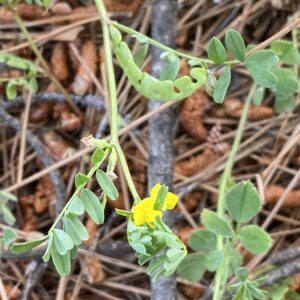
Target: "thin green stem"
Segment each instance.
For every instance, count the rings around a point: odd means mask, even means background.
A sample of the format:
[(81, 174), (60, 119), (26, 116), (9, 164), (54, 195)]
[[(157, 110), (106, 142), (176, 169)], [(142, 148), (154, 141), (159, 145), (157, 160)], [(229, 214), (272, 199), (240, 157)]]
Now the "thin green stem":
[(74, 103), (73, 100), (65, 89), (57, 79), (52, 73), (48, 65), (48, 64), (43, 57), (42, 54), (37, 47), (33, 40), (24, 23), (17, 13), (16, 12), (16, 11), (11, 8), (7, 2), (8, 7), (11, 9), (14, 18), (21, 31), (30, 45), (30, 47), (40, 62), (50, 79), (63, 95), (68, 103), (77, 114), (82, 118), (83, 118), (83, 114), (82, 113), (77, 107)]
[[(87, 182), (77, 188), (64, 207), (49, 230), (49, 232), (53, 231), (63, 216), (70, 204), (74, 196), (78, 196), (78, 195), (85, 186), (86, 186)], [(106, 150), (103, 158), (101, 161), (93, 165), (93, 166), (90, 170), (86, 176), (91, 180), (94, 174), (99, 168), (103, 162), (106, 158), (109, 152), (109, 150)]]
[[(234, 163), (238, 149), (240, 144), (248, 113), (250, 105), (256, 89), (256, 84), (253, 84), (250, 90), (243, 108), (242, 114), (239, 123), (231, 151), (227, 160), (225, 168), (220, 181), (218, 197), (217, 212), (220, 218), (224, 217), (225, 207), (224, 201), (229, 179), (230, 180)], [(225, 263), (220, 266), (217, 271), (215, 277), (215, 284), (214, 291), (213, 300), (221, 300), (224, 290), (224, 284), (227, 278), (227, 264)], [(221, 251), (224, 249), (224, 241), (222, 237), (218, 235), (217, 242), (217, 249)]]
[(101, 19), (105, 56), (108, 84), (109, 94), (110, 116), (110, 120), (111, 142), (114, 144), (118, 143), (118, 114), (117, 93), (115, 76), (113, 64), (112, 53), (110, 38), (109, 28), (107, 24), (106, 19), (108, 18), (106, 9), (104, 4), (102, 0), (95, 0), (96, 5), (100, 15)]
[(138, 194), (132, 179), (127, 163), (125, 156), (119, 144), (118, 133), (118, 112), (117, 93), (115, 77), (112, 55), (110, 36), (108, 23), (108, 19), (106, 9), (103, 0), (95, 0), (96, 5), (100, 15), (101, 19), (103, 35), (103, 39), (105, 54), (105, 58), (107, 73), (109, 92), (110, 114), (110, 119), (111, 141), (117, 152), (124, 174), (127, 183), (131, 193), (134, 199), (135, 203), (140, 201), (140, 198)]
[(173, 49), (160, 43), (153, 39), (138, 32), (133, 29), (126, 26), (117, 22), (112, 22), (112, 25), (121, 30), (131, 35), (134, 35), (143, 36), (147, 38), (147, 42), (151, 45), (156, 47), (164, 51), (170, 52), (180, 57), (183, 57), (192, 60), (196, 60), (200, 62), (209, 64), (213, 64), (214, 62), (208, 59), (202, 59), (189, 55)]
[(130, 173), (126, 159), (123, 151), (119, 144), (115, 145), (115, 149), (116, 149), (121, 166), (124, 173), (125, 179), (126, 177), (127, 184), (132, 195), (134, 199), (134, 202), (137, 203), (141, 201), (141, 200), (136, 189)]
[[(112, 25), (117, 28), (124, 32), (125, 32), (131, 35), (143, 36), (143, 37), (147, 38), (147, 42), (151, 45), (160, 49), (164, 51), (172, 53), (179, 57), (185, 58), (190, 60), (199, 61), (199, 63), (210, 64), (215, 64), (212, 60), (208, 59), (201, 58), (190, 55), (187, 54), (169, 47), (164, 45), (157, 41), (149, 37), (138, 32), (131, 28), (119, 23), (114, 21), (115, 22), (111, 22)], [(227, 65), (234, 64), (239, 62), (235, 60), (233, 61), (228, 61), (224, 63)]]

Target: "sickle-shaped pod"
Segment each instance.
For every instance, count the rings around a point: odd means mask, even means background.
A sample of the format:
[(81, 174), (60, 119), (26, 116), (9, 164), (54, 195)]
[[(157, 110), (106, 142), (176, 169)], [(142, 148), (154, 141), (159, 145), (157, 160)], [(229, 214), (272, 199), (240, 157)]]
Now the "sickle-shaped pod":
[(190, 76), (182, 76), (174, 81), (168, 80), (159, 80), (147, 73), (142, 71), (136, 64), (134, 61), (133, 56), (127, 44), (122, 41), (122, 36), (119, 30), (112, 26), (110, 26), (111, 35), (112, 37), (113, 47), (117, 60), (131, 83), (139, 93), (149, 99), (154, 99), (162, 101), (177, 100), (181, 100), (189, 96), (206, 83), (206, 72), (204, 68), (196, 67), (191, 69)]

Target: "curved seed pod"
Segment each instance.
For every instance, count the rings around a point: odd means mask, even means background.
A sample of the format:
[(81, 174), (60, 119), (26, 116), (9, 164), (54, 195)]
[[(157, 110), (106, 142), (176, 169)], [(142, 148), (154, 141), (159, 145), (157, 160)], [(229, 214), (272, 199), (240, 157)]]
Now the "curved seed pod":
[(163, 101), (174, 100), (181, 100), (189, 96), (206, 83), (206, 72), (204, 68), (196, 67), (191, 69), (190, 76), (182, 76), (174, 81), (168, 80), (159, 80), (147, 73), (140, 70), (134, 61), (132, 54), (127, 44), (122, 41), (122, 36), (118, 29), (117, 29), (112, 26), (110, 27), (114, 51), (117, 59), (124, 72), (135, 89), (149, 100), (150, 98)]

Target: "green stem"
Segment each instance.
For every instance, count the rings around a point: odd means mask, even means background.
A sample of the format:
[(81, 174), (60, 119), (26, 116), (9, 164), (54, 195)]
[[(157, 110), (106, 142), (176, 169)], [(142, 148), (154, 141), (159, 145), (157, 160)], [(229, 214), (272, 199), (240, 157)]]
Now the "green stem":
[[(143, 37), (147, 38), (147, 42), (151, 45), (160, 49), (164, 51), (172, 53), (179, 57), (182, 57), (190, 60), (199, 61), (199, 63), (210, 64), (215, 64), (212, 60), (208, 59), (205, 59), (186, 54), (180, 51), (178, 51), (174, 49), (164, 45), (157, 41), (149, 37), (138, 32), (131, 28), (119, 23), (114, 21), (115, 22), (111, 22), (112, 25), (117, 28), (124, 32), (125, 32), (131, 35), (143, 36)], [(239, 62), (235, 60), (233, 61), (228, 61), (224, 63), (227, 65), (234, 64)]]
[(52, 73), (48, 65), (48, 64), (43, 57), (41, 53), (34, 42), (31, 36), (22, 20), (19, 16), (15, 11), (15, 10), (10, 7), (9, 3), (7, 3), (7, 5), (11, 10), (14, 18), (21, 31), (30, 45), (30, 47), (40, 62), (50, 79), (63, 95), (68, 103), (77, 114), (82, 118), (83, 118), (83, 114), (82, 113), (77, 107), (74, 103), (73, 100), (65, 89), (59, 81)]
[[(217, 210), (218, 215), (222, 218), (224, 217), (225, 207), (224, 201), (228, 183), (231, 177), (233, 167), (236, 156), (241, 140), (249, 109), (250, 105), (256, 89), (256, 84), (253, 84), (250, 90), (243, 108), (242, 114), (239, 123), (232, 148), (229, 155), (219, 186)], [(216, 273), (215, 278), (215, 286), (214, 291), (213, 300), (221, 300), (224, 290), (224, 284), (227, 278), (227, 264), (221, 264)], [(222, 237), (218, 235), (217, 240), (217, 249), (223, 252), (224, 245), (224, 241)]]
[(110, 115), (110, 125), (111, 141), (117, 152), (125, 178), (131, 193), (134, 199), (135, 203), (140, 201), (140, 198), (138, 194), (132, 179), (127, 163), (125, 156), (119, 144), (118, 133), (118, 112), (117, 93), (115, 77), (112, 55), (110, 36), (106, 9), (103, 0), (95, 0), (95, 2), (101, 18), (105, 56), (109, 91)]
[[(53, 231), (63, 216), (65, 212), (69, 206), (74, 196), (78, 196), (78, 195), (85, 186), (86, 186), (87, 182), (78, 187), (70, 198), (67, 203), (62, 210), (49, 230), (49, 232)], [(86, 176), (91, 180), (94, 174), (99, 168), (103, 162), (106, 158), (109, 152), (109, 150), (106, 150), (103, 159), (99, 162), (93, 165), (93, 166)]]
[(137, 203), (141, 201), (141, 200), (136, 189), (130, 173), (126, 159), (123, 151), (120, 145), (118, 144), (114, 146), (117, 152), (120, 163), (126, 179), (127, 184), (132, 195), (134, 199), (134, 203)]
[(103, 38), (105, 57), (106, 66), (108, 83), (109, 95), (110, 117), (110, 122), (111, 142), (114, 144), (118, 143), (118, 114), (117, 93), (115, 76), (113, 64), (112, 53), (110, 38), (109, 28), (106, 21), (107, 17), (107, 12), (104, 4), (102, 0), (95, 0), (96, 5), (100, 15), (101, 19)]

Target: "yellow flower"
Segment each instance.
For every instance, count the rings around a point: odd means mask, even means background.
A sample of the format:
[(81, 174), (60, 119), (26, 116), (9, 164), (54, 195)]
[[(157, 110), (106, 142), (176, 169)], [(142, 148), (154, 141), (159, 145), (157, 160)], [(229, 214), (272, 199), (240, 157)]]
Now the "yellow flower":
[(156, 217), (162, 217), (162, 211), (166, 210), (167, 209), (173, 209), (177, 203), (178, 201), (178, 196), (168, 191), (165, 201), (161, 210), (154, 210), (154, 206), (156, 199), (157, 194), (160, 188), (161, 188), (161, 184), (157, 183), (151, 190), (150, 195), (150, 197), (144, 199), (133, 207), (132, 211), (133, 213), (133, 217), (134, 223), (138, 226), (140, 226), (146, 223), (147, 224), (151, 226), (151, 223), (155, 222)]

